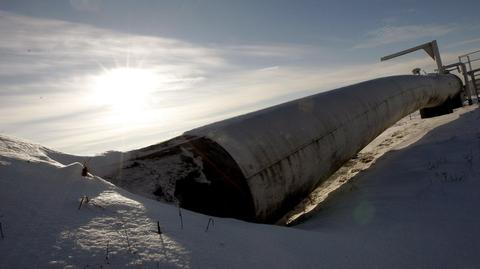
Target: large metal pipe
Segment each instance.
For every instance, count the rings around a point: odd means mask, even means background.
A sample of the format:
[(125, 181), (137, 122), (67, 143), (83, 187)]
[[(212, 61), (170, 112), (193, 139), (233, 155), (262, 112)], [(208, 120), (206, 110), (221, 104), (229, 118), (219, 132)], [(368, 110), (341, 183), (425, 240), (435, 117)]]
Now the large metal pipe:
[(451, 75), (439, 75), (417, 76), (405, 75), (380, 78), (318, 94), (198, 128), (184, 134), (189, 136), (205, 138), (216, 143), (228, 153), (239, 167), (253, 199), (255, 220), (262, 222), (273, 222), (307, 195), (316, 186), (339, 168), (382, 132), (403, 117), (421, 108), (438, 106), (459, 93), (463, 85), (457, 76)]
[[(382, 132), (403, 117), (421, 108), (440, 106), (459, 94), (462, 86), (461, 80), (453, 75), (440, 75), (415, 76), (409, 75), (380, 78), (321, 93), (215, 123), (186, 132), (182, 136), (160, 144), (132, 152), (122, 171), (111, 180), (117, 184), (128, 187), (132, 184), (153, 186), (150, 193), (170, 199), (174, 196), (182, 207), (209, 214), (225, 217), (231, 217), (260, 222), (275, 222), (305, 197), (320, 183), (327, 178)], [(158, 188), (160, 180), (169, 182)], [(171, 185), (175, 185), (175, 190), (168, 193)], [(164, 171), (170, 167), (179, 167), (169, 171)]]

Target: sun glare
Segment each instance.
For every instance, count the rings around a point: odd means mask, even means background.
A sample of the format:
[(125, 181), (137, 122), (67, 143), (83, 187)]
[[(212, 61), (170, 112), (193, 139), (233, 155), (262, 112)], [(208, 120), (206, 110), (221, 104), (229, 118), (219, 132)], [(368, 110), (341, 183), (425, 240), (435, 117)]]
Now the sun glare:
[(157, 86), (158, 79), (154, 73), (146, 69), (128, 68), (115, 68), (104, 72), (103, 74), (96, 76), (93, 80), (93, 93), (92, 97), (97, 105), (107, 106), (111, 109), (113, 121), (124, 123), (129, 123), (136, 120), (140, 120), (146, 114), (144, 113), (148, 106), (148, 101)]

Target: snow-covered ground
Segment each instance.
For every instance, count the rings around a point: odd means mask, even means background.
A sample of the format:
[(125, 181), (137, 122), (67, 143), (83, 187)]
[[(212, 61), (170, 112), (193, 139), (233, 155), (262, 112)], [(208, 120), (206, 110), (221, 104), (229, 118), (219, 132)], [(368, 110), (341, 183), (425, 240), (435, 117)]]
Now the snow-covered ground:
[[(387, 131), (353, 160), (334, 178), (341, 187), (315, 208), (294, 227), (253, 224), (231, 219), (214, 218), (184, 210), (127, 192), (96, 176), (81, 177), (81, 158), (56, 152), (35, 144), (0, 135), (0, 221), (3, 235), (0, 239), (0, 268), (167, 268), (174, 267), (197, 268), (462, 268), (480, 268), (480, 217), (477, 213), (480, 203), (480, 110), (472, 106), (459, 109), (453, 114), (426, 120), (406, 118)], [(113, 165), (120, 154), (113, 152), (93, 159), (104, 166)], [(163, 234), (158, 233), (157, 220)]]

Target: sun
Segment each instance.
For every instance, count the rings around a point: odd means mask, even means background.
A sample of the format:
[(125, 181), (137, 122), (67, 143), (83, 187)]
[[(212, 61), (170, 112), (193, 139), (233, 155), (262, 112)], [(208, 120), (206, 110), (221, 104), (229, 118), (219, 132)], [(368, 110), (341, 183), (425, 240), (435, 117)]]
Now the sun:
[(158, 85), (158, 78), (155, 73), (147, 69), (133, 68), (129, 68), (125, 67), (106, 70), (101, 74), (94, 77), (92, 83), (92, 99), (98, 105), (107, 107), (111, 115), (111, 119), (118, 122), (129, 123), (136, 120), (139, 120), (143, 117), (148, 106), (148, 102)]
[(154, 91), (156, 78), (153, 72), (144, 69), (126, 68), (118, 68), (114, 69), (108, 70), (102, 74), (94, 78), (93, 88), (95, 96), (98, 100), (101, 103), (115, 107), (120, 107), (124, 109), (143, 105), (148, 95)]

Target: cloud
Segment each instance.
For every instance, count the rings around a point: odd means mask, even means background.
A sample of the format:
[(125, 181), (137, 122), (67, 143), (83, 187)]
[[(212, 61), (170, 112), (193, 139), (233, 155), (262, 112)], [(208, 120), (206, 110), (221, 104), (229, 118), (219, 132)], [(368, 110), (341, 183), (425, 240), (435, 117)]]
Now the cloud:
[(480, 45), (480, 38), (475, 38), (473, 39), (469, 39), (453, 43), (447, 44), (449, 45), (444, 46), (444, 48), (450, 48), (462, 46), (472, 44), (479, 43)]
[[(154, 92), (164, 92), (191, 89), (195, 84), (204, 80), (206, 75), (227, 70), (231, 68), (218, 52), (207, 47), (192, 44), (175, 39), (127, 34), (85, 25), (56, 20), (36, 18), (0, 11), (0, 56), (0, 131), (35, 139), (40, 142), (69, 150), (71, 145), (77, 144), (94, 133), (99, 144), (107, 138), (95, 129), (107, 126), (113, 136), (124, 128), (99, 119), (111, 117), (112, 112), (89, 102), (91, 80), (106, 70), (126, 66), (149, 69), (161, 80), (161, 87), (156, 88)], [(64, 141), (56, 138), (61, 134), (69, 133)], [(93, 153), (94, 147), (78, 151)], [(153, 106), (156, 100), (164, 97), (152, 98)], [(53, 126), (58, 132), (50, 132)]]
[(101, 6), (101, 0), (70, 0), (70, 3), (71, 5), (74, 9), (82, 11), (95, 12), (99, 11)]
[(264, 57), (279, 58), (284, 58), (301, 57), (310, 54), (319, 52), (320, 48), (305, 45), (301, 45), (295, 44), (296, 45), (284, 44), (251, 44), (247, 45), (242, 45), (226, 46), (221, 49), (227, 54), (243, 55)]
[(442, 36), (453, 31), (457, 27), (453, 25), (405, 25), (403, 26), (386, 26), (376, 29), (370, 31), (365, 34), (364, 37), (354, 48), (358, 49), (365, 48), (374, 48), (389, 44), (415, 40), (427, 38), (432, 39), (436, 37)]
[[(433, 70), (434, 63), (427, 57), (421, 59), (334, 67), (321, 61), (311, 61), (317, 64), (302, 64), (294, 58), (311, 58), (315, 53), (324, 52), (324, 48), (311, 47), (292, 44), (250, 44), (221, 46), (217, 45), (205, 46), (170, 38), (129, 34), (63, 21), (28, 17), (0, 11), (0, 89), (0, 132), (29, 139), (63, 151), (79, 154), (91, 154), (109, 150), (127, 150), (159, 142), (199, 126), (319, 92), (382, 76), (409, 73), (415, 66)], [(122, 122), (122, 115), (104, 105), (98, 105), (92, 102), (91, 80), (106, 70), (127, 66), (144, 68), (155, 74), (159, 81), (146, 102), (141, 114), (128, 124)], [(245, 67), (244, 59), (248, 57), (265, 60), (258, 64)]]

